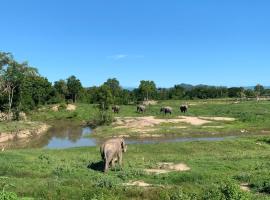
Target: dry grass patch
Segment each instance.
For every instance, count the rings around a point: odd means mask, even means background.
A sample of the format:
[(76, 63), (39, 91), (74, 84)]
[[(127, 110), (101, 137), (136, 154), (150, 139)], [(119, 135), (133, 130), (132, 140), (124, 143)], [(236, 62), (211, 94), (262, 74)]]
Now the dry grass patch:
[(175, 164), (171, 162), (160, 162), (162, 163), (158, 163), (158, 168), (154, 169), (145, 169), (145, 172), (149, 174), (162, 174), (171, 172), (176, 171), (189, 171), (190, 169), (191, 168), (186, 165), (187, 164), (181, 163)]
[(143, 181), (132, 181), (134, 182), (131, 181), (127, 183), (122, 184), (125, 186), (133, 186), (144, 187), (148, 187), (153, 185), (146, 183)]

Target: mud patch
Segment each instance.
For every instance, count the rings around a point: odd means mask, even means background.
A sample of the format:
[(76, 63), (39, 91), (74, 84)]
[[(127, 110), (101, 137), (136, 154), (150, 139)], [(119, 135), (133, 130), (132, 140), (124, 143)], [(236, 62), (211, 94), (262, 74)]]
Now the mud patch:
[(143, 181), (134, 181), (132, 182), (125, 183), (122, 185), (127, 186), (132, 186), (145, 187), (149, 187), (153, 185), (146, 183)]
[(158, 168), (154, 169), (145, 169), (145, 172), (149, 174), (162, 174), (172, 172), (178, 171), (180, 172), (184, 171), (188, 171), (192, 169), (186, 165), (187, 164), (181, 163), (175, 164), (171, 162), (160, 162), (162, 163), (158, 163)]

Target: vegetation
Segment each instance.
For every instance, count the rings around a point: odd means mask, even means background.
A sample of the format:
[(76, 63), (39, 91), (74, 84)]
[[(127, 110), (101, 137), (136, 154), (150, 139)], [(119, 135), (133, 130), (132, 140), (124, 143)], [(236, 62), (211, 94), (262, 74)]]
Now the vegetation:
[(228, 98), (253, 98), (263, 96), (269, 96), (270, 90), (265, 88), (259, 84), (255, 86), (254, 90), (250, 89), (245, 89), (241, 87), (234, 87), (230, 88), (224, 87), (218, 87), (203, 85), (194, 86), (184, 84), (176, 85), (171, 88), (157, 88), (155, 82), (142, 80), (140, 83), (139, 87), (132, 90), (123, 89), (118, 80), (114, 78), (110, 78), (100, 86), (96, 86), (88, 88), (83, 88), (79, 79), (74, 76), (70, 76), (67, 80), (61, 80), (57, 81), (53, 84), (39, 74), (37, 69), (29, 66), (27, 62), (20, 63), (16, 61), (10, 53), (0, 52), (0, 107), (0, 111), (4, 112), (13, 113), (23, 111), (27, 112), (33, 110), (42, 105), (66, 102), (73, 102), (99, 104), (104, 104), (104, 108), (108, 109), (109, 105), (114, 104), (123, 105), (136, 104), (146, 100), (182, 100)]
[[(269, 137), (259, 137), (245, 138), (215, 142), (194, 142), (142, 145), (129, 145), (128, 150), (124, 157), (124, 170), (114, 169), (105, 174), (99, 171), (102, 167), (98, 147), (84, 148), (77, 148), (62, 150), (44, 150), (40, 149), (30, 150), (12, 150), (0, 153), (0, 171), (5, 183), (4, 192), (10, 194), (16, 193), (19, 197), (45, 199), (157, 199), (224, 199), (270, 199), (269, 181), (270, 159), (269, 155), (270, 146), (268, 142)], [(159, 162), (184, 163), (192, 169), (184, 172), (171, 172), (157, 175), (145, 173), (144, 169), (156, 168)], [(124, 184), (134, 181), (142, 181), (153, 186), (147, 187), (125, 186)], [(247, 192), (240, 190), (241, 183), (246, 183), (252, 192)]]

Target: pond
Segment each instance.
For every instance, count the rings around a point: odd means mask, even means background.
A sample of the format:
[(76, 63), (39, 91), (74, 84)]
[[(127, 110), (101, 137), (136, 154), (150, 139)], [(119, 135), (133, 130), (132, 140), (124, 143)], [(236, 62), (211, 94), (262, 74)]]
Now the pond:
[[(59, 149), (70, 148), (74, 147), (93, 146), (100, 145), (104, 139), (98, 139), (91, 136), (92, 131), (90, 127), (84, 127), (76, 125), (66, 122), (59, 122), (52, 127), (47, 133), (40, 136), (33, 137), (29, 139), (25, 140), (17, 140), (11, 141), (4, 145), (9, 149), (32, 148)], [(187, 138), (179, 137), (172, 136), (170, 137), (164, 137), (142, 138), (126, 138), (125, 140), (127, 144), (149, 144), (167, 142), (177, 142), (198, 141), (220, 141), (228, 138), (232, 138), (235, 136), (219, 137), (185, 137)]]

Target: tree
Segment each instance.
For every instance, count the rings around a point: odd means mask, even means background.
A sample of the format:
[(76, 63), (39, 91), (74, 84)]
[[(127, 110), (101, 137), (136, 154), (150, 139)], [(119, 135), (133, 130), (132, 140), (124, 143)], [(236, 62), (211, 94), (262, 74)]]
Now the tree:
[(77, 97), (79, 93), (82, 88), (82, 86), (80, 80), (78, 79), (74, 76), (70, 76), (67, 80), (67, 86), (69, 94), (74, 104), (76, 101)]
[(4, 57), (2, 53), (2, 58), (3, 58), (1, 64), (0, 77), (0, 87), (2, 92), (7, 94), (8, 102), (8, 112), (10, 117), (11, 115), (12, 109), (14, 106), (15, 110), (18, 110), (20, 105), (21, 105), (22, 95), (22, 89), (21, 91), (23, 81), (26, 77), (35, 76), (39, 75), (37, 69), (30, 67), (29, 67), (27, 62), (19, 63), (14, 60), (12, 56), (8, 54), (8, 57)]
[(103, 84), (103, 85), (99, 87), (97, 95), (98, 105), (99, 103), (99, 108), (102, 110), (108, 110), (110, 105), (113, 103), (113, 97), (109, 86)]
[(262, 96), (265, 90), (263, 86), (259, 84), (257, 84), (254, 88), (255, 93), (258, 101), (259, 100), (259, 96), (260, 98), (261, 94)]
[(109, 109), (111, 105), (113, 102), (113, 97), (109, 86), (103, 84), (103, 85), (99, 87), (97, 95), (99, 112), (98, 121), (99, 121), (98, 124), (108, 124), (112, 122), (113, 120), (113, 118), (109, 111)]
[(50, 94), (51, 94), (53, 89), (51, 84), (46, 78), (39, 76), (33, 76), (31, 77), (27, 76), (29, 77), (25, 77), (22, 83), (22, 95), (21, 106), (23, 110), (27, 110), (32, 109), (39, 105), (42, 105), (49, 101), (51, 97)]
[(61, 97), (61, 98), (65, 100), (65, 99), (68, 94), (68, 89), (66, 81), (61, 79), (62, 80), (57, 81), (54, 83), (54, 87), (57, 92)]
[(148, 81), (142, 80), (140, 83), (139, 88), (139, 92), (143, 98), (142, 100), (149, 100), (149, 98), (153, 98), (157, 91), (155, 83), (152, 81)]

